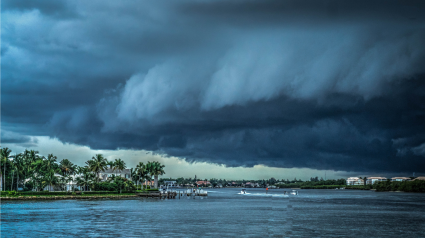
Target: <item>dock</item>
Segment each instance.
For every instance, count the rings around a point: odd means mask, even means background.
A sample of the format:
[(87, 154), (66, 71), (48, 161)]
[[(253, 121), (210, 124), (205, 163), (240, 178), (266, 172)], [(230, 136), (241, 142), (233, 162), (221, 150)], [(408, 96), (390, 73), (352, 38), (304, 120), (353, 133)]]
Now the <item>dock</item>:
[(167, 198), (175, 198), (177, 197), (177, 193), (175, 192), (142, 192), (136, 192), (135, 194), (140, 197), (150, 197)]
[(140, 197), (146, 197), (169, 198), (174, 198), (178, 197), (178, 198), (182, 197), (191, 196), (208, 196), (208, 192), (207, 191), (197, 190), (191, 190), (189, 189), (185, 191), (177, 191), (173, 190), (163, 191), (159, 191), (151, 192), (153, 191), (147, 192), (136, 192), (135, 194)]

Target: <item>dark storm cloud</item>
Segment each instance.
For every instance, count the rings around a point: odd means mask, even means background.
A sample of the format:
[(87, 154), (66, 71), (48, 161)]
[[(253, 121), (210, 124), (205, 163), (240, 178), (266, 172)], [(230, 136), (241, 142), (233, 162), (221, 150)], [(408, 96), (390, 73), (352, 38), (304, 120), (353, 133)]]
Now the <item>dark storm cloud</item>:
[(195, 161), (204, 161), (232, 166), (252, 166), (258, 164), (287, 168), (300, 167), (353, 171), (405, 172), (425, 168), (425, 67), (425, 5), (419, 1), (343, 1), (212, 1), (146, 2), (142, 5), (129, 1), (93, 1), (89, 2), (59, 1), (36, 3), (32, 1), (4, 1), (2, 7), (2, 119), (4, 129), (14, 131), (18, 123), (30, 135), (47, 135), (68, 142), (89, 146), (94, 149), (110, 149), (125, 148), (150, 150)]
[(29, 136), (22, 135), (14, 132), (2, 130), (1, 133), (1, 143), (16, 144), (17, 144), (21, 146), (31, 147), (36, 146), (38, 141), (36, 138), (32, 138)]

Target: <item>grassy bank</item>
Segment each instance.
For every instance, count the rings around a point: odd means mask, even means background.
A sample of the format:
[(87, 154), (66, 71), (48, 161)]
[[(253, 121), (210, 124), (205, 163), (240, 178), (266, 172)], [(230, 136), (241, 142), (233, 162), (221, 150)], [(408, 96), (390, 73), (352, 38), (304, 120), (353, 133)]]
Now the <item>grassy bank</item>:
[(157, 192), (160, 190), (156, 189), (145, 189), (143, 190), (137, 190), (134, 192), (141, 193), (146, 193), (153, 192)]
[(134, 193), (127, 192), (123, 193), (121, 193), (113, 191), (96, 191), (92, 192), (90, 191), (78, 193), (60, 192), (13, 192), (15, 191), (10, 192), (6, 191), (7, 192), (1, 192), (1, 196), (2, 198), (7, 197), (65, 197), (70, 197), (74, 196), (79, 197), (79, 196), (84, 197), (100, 197), (104, 196), (108, 197), (113, 196), (121, 196), (134, 195)]

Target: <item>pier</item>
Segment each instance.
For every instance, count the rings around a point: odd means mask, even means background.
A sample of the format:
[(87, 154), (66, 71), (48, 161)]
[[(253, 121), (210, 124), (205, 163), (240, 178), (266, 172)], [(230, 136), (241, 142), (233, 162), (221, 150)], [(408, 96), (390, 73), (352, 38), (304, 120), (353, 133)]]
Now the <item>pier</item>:
[(168, 198), (178, 198), (190, 196), (208, 196), (208, 192), (207, 191), (199, 190), (194, 190), (188, 189), (185, 191), (178, 191), (172, 190), (162, 191), (158, 191), (152, 192), (154, 191), (146, 192), (138, 192), (134, 193), (138, 196), (143, 197), (149, 197)]

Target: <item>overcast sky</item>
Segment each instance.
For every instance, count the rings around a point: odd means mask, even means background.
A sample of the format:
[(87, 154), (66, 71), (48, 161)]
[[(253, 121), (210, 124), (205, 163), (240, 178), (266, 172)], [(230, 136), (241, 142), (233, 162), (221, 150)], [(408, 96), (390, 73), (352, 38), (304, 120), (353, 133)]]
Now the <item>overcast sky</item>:
[(120, 157), (131, 165), (137, 161), (161, 160), (173, 176), (193, 177), (193, 171), (213, 177), (265, 178), (282, 174), (304, 178), (323, 175), (325, 170), (334, 176), (353, 174), (375, 175), (425, 173), (425, 1), (402, 1), (205, 1), (59, 1), (3, 0), (1, 9), (1, 146), (8, 146), (18, 152), (26, 148), (39, 150), (44, 153), (53, 152), (81, 163), (100, 151), (111, 158)]

